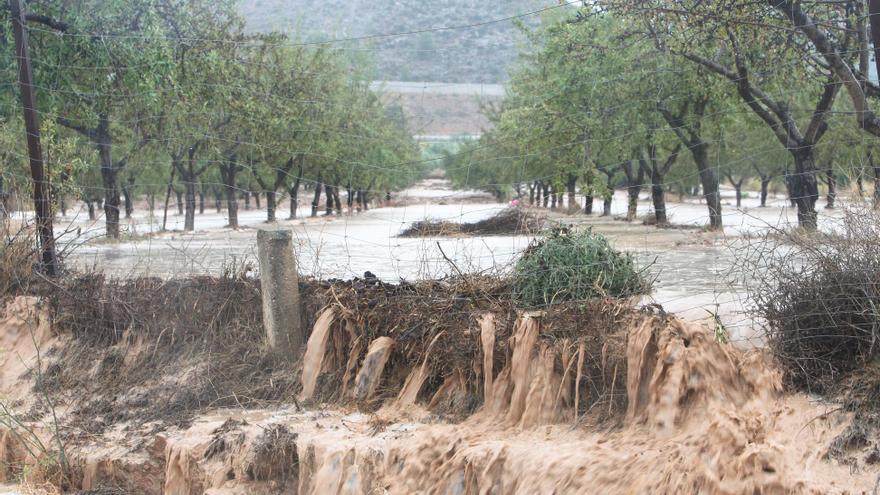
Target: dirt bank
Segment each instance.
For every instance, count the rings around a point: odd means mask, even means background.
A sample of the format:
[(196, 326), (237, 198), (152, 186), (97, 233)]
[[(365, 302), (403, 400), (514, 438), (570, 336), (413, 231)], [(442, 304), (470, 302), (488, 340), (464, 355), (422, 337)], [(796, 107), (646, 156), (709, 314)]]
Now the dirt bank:
[[(67, 332), (47, 305), (23, 296), (8, 303), (1, 324), (10, 358), (0, 361), (0, 387), (6, 393), (33, 391), (13, 404), (21, 413), (4, 423), (0, 446), (4, 479), (51, 480), (70, 489), (102, 490), (106, 493), (226, 494), (248, 493), (870, 493), (880, 470), (870, 463), (843, 466), (824, 458), (830, 441), (845, 427), (849, 416), (801, 397), (781, 393), (779, 376), (764, 355), (718, 344), (705, 328), (668, 316), (610, 304), (523, 314), (491, 298), (461, 304), (451, 293), (441, 314), (389, 313), (381, 298), (393, 295), (411, 304), (425, 288), (383, 288), (358, 281), (321, 288), (336, 302), (316, 309), (306, 357), (294, 372), (297, 385), (262, 406), (241, 390), (221, 410), (206, 402), (182, 422), (179, 415), (141, 420), (139, 413), (163, 409), (137, 402), (174, 401), (173, 389), (203, 388), (202, 372), (228, 343), (220, 338), (213, 346), (193, 345), (194, 334), (178, 332), (176, 344), (163, 343), (169, 330), (130, 323), (109, 333), (99, 328), (83, 335)], [(47, 371), (60, 362), (84, 367), (80, 372), (98, 382), (108, 372), (133, 376), (116, 398), (101, 397), (96, 387), (75, 401), (64, 380), (40, 388)], [(205, 292), (179, 300), (182, 308), (215, 311)], [(258, 394), (281, 375), (246, 373)], [(251, 321), (252, 312), (226, 314), (225, 323)], [(870, 446), (853, 446), (855, 458), (861, 459)], [(133, 373), (152, 363), (163, 363), (151, 373)], [(217, 399), (229, 395), (223, 384), (218, 381)], [(94, 421), (83, 424), (83, 414), (90, 409)], [(174, 354), (156, 361), (155, 352)], [(60, 473), (61, 447), (66, 471)], [(427, 327), (414, 331), (420, 318)], [(73, 361), (70, 348), (81, 354)]]

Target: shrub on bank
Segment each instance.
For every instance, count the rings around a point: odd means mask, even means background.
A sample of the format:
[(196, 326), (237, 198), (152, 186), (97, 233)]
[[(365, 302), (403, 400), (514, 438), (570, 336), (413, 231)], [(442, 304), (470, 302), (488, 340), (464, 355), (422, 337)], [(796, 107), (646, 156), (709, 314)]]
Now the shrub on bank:
[(631, 255), (615, 250), (604, 236), (591, 230), (577, 231), (566, 229), (555, 229), (544, 239), (529, 247), (515, 265), (514, 274), (514, 294), (519, 303), (531, 307), (538, 307), (564, 301), (583, 300), (595, 297), (627, 297), (650, 292), (651, 283), (645, 276), (645, 271), (638, 269)]
[(863, 376), (863, 371), (880, 356), (880, 249), (876, 246), (880, 235), (880, 214), (866, 210), (851, 210), (846, 213), (838, 229), (833, 233), (787, 232), (778, 237), (760, 240), (752, 246), (751, 265), (744, 268), (754, 279), (749, 283), (750, 295), (756, 315), (765, 322), (767, 344), (783, 368), (788, 385), (803, 391), (835, 395), (843, 382), (854, 375)]
[(16, 233), (6, 233), (5, 237), (0, 241), (0, 296), (12, 295), (26, 287), (33, 277), (33, 270), (36, 259), (32, 237), (34, 233), (22, 228)]

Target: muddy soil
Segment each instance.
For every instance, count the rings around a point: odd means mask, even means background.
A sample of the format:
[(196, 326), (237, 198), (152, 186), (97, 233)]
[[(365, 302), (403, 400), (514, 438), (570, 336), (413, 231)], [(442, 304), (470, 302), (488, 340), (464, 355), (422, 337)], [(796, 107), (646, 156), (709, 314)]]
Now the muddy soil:
[[(482, 351), (473, 357), (473, 374), (452, 370), (442, 385), (429, 386), (431, 353), (443, 351), (429, 346), (412, 368), (388, 358), (388, 351), (400, 343), (383, 335), (371, 341), (353, 367), (349, 383), (352, 401), (315, 402), (310, 387), (277, 407), (259, 409), (231, 408), (207, 411), (181, 426), (120, 422), (98, 434), (64, 437), (67, 463), (71, 466), (67, 488), (112, 493), (178, 494), (409, 493), (872, 493), (880, 468), (868, 461), (871, 445), (849, 445), (852, 462), (844, 464), (826, 458), (829, 443), (851, 419), (838, 406), (782, 393), (779, 374), (764, 354), (718, 343), (707, 328), (672, 317), (644, 313), (625, 326), (625, 379), (611, 381), (607, 394), (623, 398), (627, 408), (596, 422), (595, 407), (580, 408), (592, 384), (581, 377), (583, 351), (575, 344), (548, 338), (542, 314), (520, 314), (509, 336), (500, 336), (494, 315), (482, 315), (472, 329)], [(49, 412), (31, 407), (40, 398), (21, 391), (33, 390), (35, 373), (20, 370), (40, 368), (40, 355), (50, 367), (53, 355), (73, 337), (52, 332), (48, 319), (34, 298), (19, 298), (7, 304), (1, 323), (7, 351), (0, 360), (0, 388), (6, 397), (20, 396), (15, 408), (34, 411), (22, 418), (18, 428), (0, 427), (0, 479), (22, 478), (33, 486), (53, 477), (55, 425), (65, 426), (67, 410), (57, 403), (55, 420)], [(325, 380), (338, 375), (335, 347), (350, 329), (343, 313), (331, 312), (317, 318), (301, 370), (302, 382), (314, 380), (318, 388), (339, 382)], [(478, 406), (462, 418), (441, 412), (473, 396)], [(25, 449), (29, 434), (41, 439), (46, 451)], [(386, 397), (378, 409), (362, 407), (373, 395)], [(400, 376), (406, 377), (399, 389), (386, 390)], [(177, 377), (177, 387), (187, 388), (186, 377)], [(600, 409), (615, 403), (596, 400)], [(356, 339), (341, 347), (358, 347)], [(157, 379), (169, 379), (156, 369)]]

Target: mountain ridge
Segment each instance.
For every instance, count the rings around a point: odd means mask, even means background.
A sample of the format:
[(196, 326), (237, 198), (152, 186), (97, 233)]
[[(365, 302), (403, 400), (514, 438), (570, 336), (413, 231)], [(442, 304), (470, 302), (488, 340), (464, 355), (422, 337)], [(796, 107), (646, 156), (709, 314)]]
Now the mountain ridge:
[[(357, 50), (371, 57), (376, 68), (375, 79), (401, 81), (436, 81), (466, 83), (504, 83), (507, 79), (507, 72), (516, 60), (518, 44), (523, 41), (523, 34), (510, 18), (515, 16), (528, 26), (537, 26), (540, 21), (540, 10), (559, 4), (554, 0), (508, 0), (496, 3), (476, 0), (443, 0), (426, 8), (424, 1), (406, 0), (240, 0), (239, 10), (246, 20), (248, 29), (253, 32), (281, 30), (311, 41), (334, 41), (343, 48)], [(413, 33), (386, 36), (393, 33)]]

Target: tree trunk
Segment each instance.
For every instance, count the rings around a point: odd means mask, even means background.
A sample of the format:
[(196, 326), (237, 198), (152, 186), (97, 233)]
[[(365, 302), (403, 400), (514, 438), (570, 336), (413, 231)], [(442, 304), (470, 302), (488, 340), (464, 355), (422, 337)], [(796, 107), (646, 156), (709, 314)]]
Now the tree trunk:
[(328, 216), (332, 215), (333, 211), (334, 200), (333, 195), (333, 187), (329, 184), (325, 184), (324, 188), (325, 190), (325, 215)]
[(108, 238), (118, 239), (120, 234), (119, 226), (120, 208), (120, 199), (117, 176), (118, 170), (113, 169), (102, 170), (102, 175), (105, 192), (104, 208), (106, 229)]
[(112, 141), (109, 129), (109, 117), (105, 114), (100, 114), (95, 134), (96, 147), (99, 155), (101, 176), (104, 196), (103, 206), (105, 214), (105, 228), (107, 238), (118, 239), (120, 234), (119, 222), (120, 212), (120, 190), (118, 182), (118, 175), (120, 168), (112, 161), (111, 150)]
[(237, 212), (238, 214), (238, 193), (236, 185), (236, 176), (239, 169), (236, 158), (234, 155), (230, 160), (225, 163), (221, 164), (221, 179), (223, 183), (227, 204), (228, 226), (233, 229), (238, 229), (239, 226)]
[(626, 220), (629, 222), (636, 220), (637, 216), (638, 197), (642, 186), (640, 183), (636, 185), (628, 185), (627, 189), (628, 195), (628, 204)]
[(834, 168), (830, 167), (826, 169), (826, 184), (828, 189), (826, 199), (826, 204), (825, 208), (830, 210), (835, 208), (836, 192), (836, 179), (834, 175), (833, 169)]
[(276, 191), (265, 191), (266, 196), (267, 212), (267, 223), (276, 222)]
[(221, 190), (215, 187), (212, 187), (215, 197), (215, 209), (217, 214), (221, 213), (222, 209), (222, 197)]
[(819, 195), (818, 184), (815, 171), (814, 150), (812, 146), (804, 146), (794, 151), (795, 161), (795, 174), (791, 176), (792, 191), (797, 207), (799, 226), (807, 230), (817, 230), (817, 213), (815, 207)]
[(172, 193), (174, 179), (176, 172), (176, 168), (172, 162), (170, 178), (167, 187), (166, 194), (164, 204), (163, 219), (162, 224), (162, 231), (166, 231), (168, 211), (170, 201), (171, 191)]
[(793, 207), (797, 206), (795, 195), (793, 191), (792, 175), (786, 171), (784, 181), (786, 187), (786, 191), (790, 205)]
[(261, 209), (261, 200), (260, 193), (255, 191), (251, 192), (255, 205), (255, 206), (257, 210)]
[(741, 207), (742, 193), (741, 188), (742, 190), (742, 180), (741, 180), (734, 184), (736, 200), (736, 207), (739, 208)]
[(611, 216), (612, 212), (612, 206), (614, 191), (613, 182), (615, 174), (614, 169), (610, 168), (601, 168), (601, 172), (606, 175), (606, 185), (605, 190), (603, 193), (603, 209), (602, 216)]
[(339, 193), (339, 186), (333, 186), (333, 197), (335, 205), (337, 215), (342, 215), (343, 211), (342, 205)]
[(318, 213), (320, 198), (323, 185), (321, 183), (321, 177), (319, 176), (317, 181), (314, 186), (314, 193), (313, 200), (311, 206), (311, 217), (317, 217)]
[(541, 187), (543, 206), (544, 208), (548, 208), (550, 199), (550, 184), (541, 182)]
[(94, 201), (90, 200), (91, 199), (86, 199), (84, 200), (87, 206), (88, 212), (89, 220), (93, 221), (96, 220), (96, 211)]
[(576, 194), (577, 176), (573, 174), (569, 173), (567, 182), (568, 206), (569, 209), (574, 209), (576, 206)]
[(529, 184), (529, 206), (533, 206), (535, 202), (535, 197), (536, 189), (537, 187), (535, 182), (533, 182)]
[(760, 207), (766, 207), (766, 205), (768, 194), (768, 188), (771, 181), (773, 177), (767, 176), (761, 176), (761, 190), (760, 203)]
[(626, 221), (631, 222), (637, 218), (638, 197), (644, 184), (644, 176), (647, 166), (641, 160), (636, 170), (633, 169), (633, 160), (627, 160), (620, 165), (623, 170), (626, 177), (626, 183), (628, 199)]
[(186, 232), (190, 232), (194, 230), (194, 221), (196, 205), (196, 185), (190, 171), (190, 174), (183, 176), (185, 189), (185, 222), (184, 229)]
[(289, 192), (290, 197), (289, 200), (289, 219), (296, 219), (298, 204), (298, 187), (295, 191), (292, 187)]
[(184, 213), (184, 200), (183, 198), (184, 192), (176, 190), (175, 189), (176, 200), (176, 204), (178, 211), (178, 215), (183, 215)]
[(550, 194), (551, 205), (550, 208), (554, 211), (557, 207), (557, 202), (559, 195), (559, 193), (555, 190), (555, 186)]
[(199, 196), (199, 214), (204, 214), (205, 210), (205, 195), (204, 191), (200, 189), (198, 194)]
[(122, 189), (125, 212), (125, 218), (130, 219), (132, 215), (133, 211), (133, 207), (130, 188), (124, 185)]
[(293, 184), (289, 187), (288, 191), (290, 199), (290, 203), (289, 210), (290, 214), (289, 218), (294, 219), (296, 218), (298, 203), (298, 194), (300, 187), (302, 176), (302, 168), (299, 173)]
[(244, 205), (246, 211), (250, 210), (251, 208), (251, 197), (250, 192), (245, 191), (242, 195), (245, 204)]
[(668, 219), (665, 198), (665, 191), (663, 185), (664, 178), (662, 173), (656, 166), (652, 166), (651, 177), (651, 190), (652, 200), (654, 208), (656, 225), (663, 226), (668, 224)]
[(691, 147), (691, 153), (697, 165), (702, 189), (702, 193), (708, 207), (710, 220), (708, 229), (714, 231), (719, 231), (723, 229), (722, 215), (719, 186), (719, 179), (709, 164), (708, 149), (708, 144), (701, 143)]
[(111, 157), (110, 138), (106, 134), (100, 138), (98, 146), (101, 165), (101, 171), (102, 183), (104, 191), (104, 205), (106, 237), (113, 239), (118, 239), (120, 234), (119, 224), (120, 210), (120, 193), (118, 183), (118, 174), (119, 170), (113, 163)]

